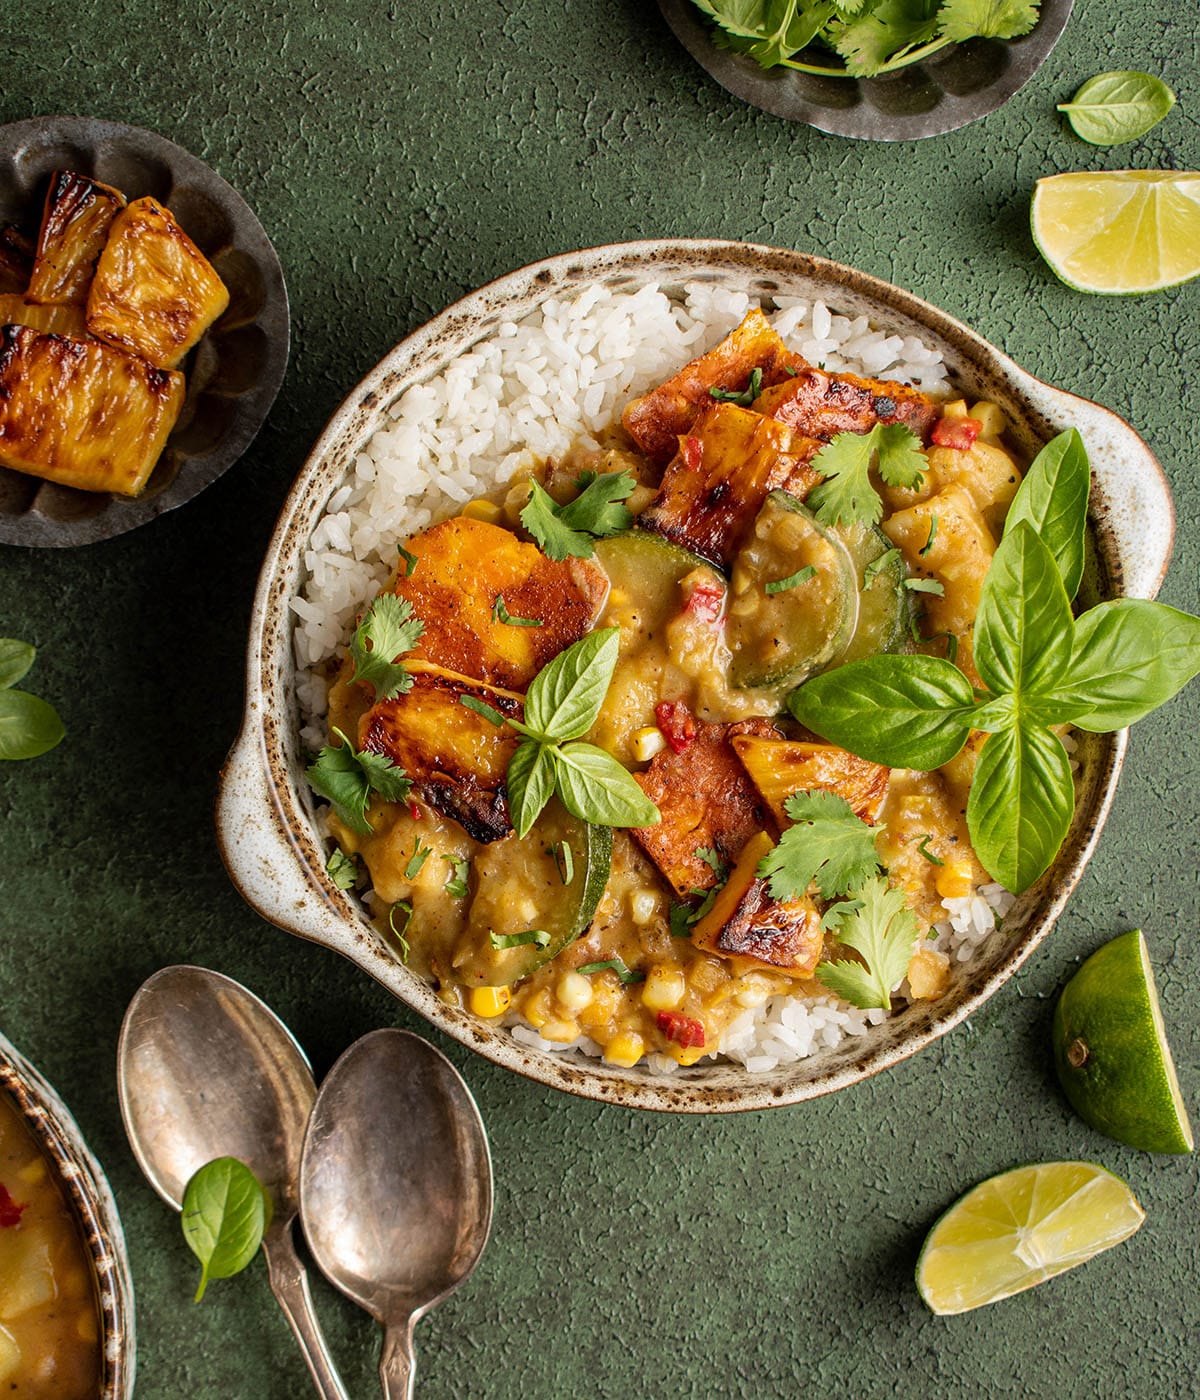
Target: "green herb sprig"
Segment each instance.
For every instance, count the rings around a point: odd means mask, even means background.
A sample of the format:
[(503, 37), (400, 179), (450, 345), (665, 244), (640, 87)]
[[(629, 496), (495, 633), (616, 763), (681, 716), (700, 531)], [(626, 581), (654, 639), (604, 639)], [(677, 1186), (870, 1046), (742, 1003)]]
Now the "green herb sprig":
[(784, 902), (799, 898), (815, 880), (822, 897), (828, 900), (844, 894), (875, 875), (880, 867), (874, 841), (878, 831), (856, 815), (846, 799), (829, 791), (796, 792), (783, 803), (785, 812), (793, 823), (757, 866), (757, 877), (767, 879), (772, 898)]
[(59, 715), (52, 705), (36, 696), (13, 688), (30, 670), (36, 657), (36, 649), (28, 643), (14, 639), (0, 639), (0, 760), (24, 760), (40, 756), (55, 747), (65, 736), (65, 728)]
[(363, 682), (373, 686), (377, 703), (410, 691), (413, 683), (410, 673), (396, 658), (414, 647), (424, 632), (424, 623), (415, 616), (409, 600), (385, 593), (378, 596), (367, 610), (352, 637), (349, 650), (355, 665), (351, 683)]
[(919, 488), (928, 465), (918, 437), (902, 424), (877, 424), (865, 434), (846, 431), (837, 434), (813, 456), (811, 466), (825, 478), (808, 494), (807, 503), (822, 524), (831, 525), (859, 522), (875, 525), (882, 518), (883, 504), (869, 477), (871, 465), (876, 464), (881, 477), (889, 486)]
[(975, 662), (984, 687), (979, 693), (948, 660), (924, 655), (882, 655), (847, 665), (801, 686), (789, 699), (789, 708), (802, 724), (863, 758), (896, 767), (932, 770), (955, 758), (974, 728), (990, 735), (980, 753), (966, 812), (976, 854), (991, 876), (1015, 894), (1025, 890), (1049, 867), (1064, 840), (1074, 812), (1074, 786), (1069, 757), (1053, 726), (1072, 724), (1089, 732), (1109, 732), (1134, 723), (1171, 698), (1200, 671), (1200, 619), (1161, 604), (1127, 598), (1104, 602), (1073, 618), (1070, 603), (1081, 577), (1090, 470), (1081, 438), (1073, 429), (1053, 440), (1034, 461), (1014, 500), (1002, 539), (984, 583), (974, 631)]
[(333, 732), (341, 741), (341, 746), (328, 745), (322, 748), (316, 761), (306, 769), (306, 776), (313, 791), (329, 800), (342, 821), (360, 834), (369, 835), (373, 829), (365, 816), (371, 793), (376, 792), (387, 801), (407, 801), (412, 784), (405, 771), (385, 756), (368, 751), (357, 751), (341, 731), (334, 727)]
[(187, 1183), (182, 1202), (181, 1226), (188, 1246), (201, 1262), (202, 1272), (194, 1301), (201, 1302), (210, 1280), (230, 1277), (242, 1271), (257, 1253), (273, 1215), (273, 1199), (248, 1166), (232, 1156), (215, 1159), (198, 1169)]
[(862, 1009), (891, 1009), (891, 990), (904, 978), (920, 933), (916, 918), (906, 905), (904, 889), (889, 886), (885, 878), (876, 876), (857, 889), (852, 900), (832, 906), (823, 917), (822, 926), (833, 929), (840, 944), (860, 953), (866, 965), (847, 959), (824, 960), (817, 965), (816, 977), (834, 993)]
[(570, 556), (590, 559), (594, 555), (593, 540), (622, 532), (630, 527), (633, 516), (623, 503), (635, 489), (636, 481), (629, 471), (601, 474), (583, 473), (577, 480), (582, 489), (579, 496), (561, 506), (534, 480), (530, 479), (530, 498), (520, 513), (521, 522), (549, 558), (560, 561)]

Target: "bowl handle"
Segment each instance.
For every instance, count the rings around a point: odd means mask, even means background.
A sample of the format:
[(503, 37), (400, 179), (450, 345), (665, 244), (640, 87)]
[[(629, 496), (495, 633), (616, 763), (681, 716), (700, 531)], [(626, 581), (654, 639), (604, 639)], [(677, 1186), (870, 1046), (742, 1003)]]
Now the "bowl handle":
[(1108, 535), (1112, 547), (1108, 552), (1110, 560), (1119, 559), (1121, 565), (1110, 581), (1118, 594), (1145, 599), (1153, 599), (1161, 586), (1174, 549), (1175, 515), (1168, 479), (1152, 451), (1131, 425), (1111, 411), (1081, 397), (1050, 386), (1020, 371), (1023, 397), (1045, 416), (1055, 432), (1076, 426), (1084, 441), (1091, 462), (1093, 483), (1090, 511), (1102, 535)]

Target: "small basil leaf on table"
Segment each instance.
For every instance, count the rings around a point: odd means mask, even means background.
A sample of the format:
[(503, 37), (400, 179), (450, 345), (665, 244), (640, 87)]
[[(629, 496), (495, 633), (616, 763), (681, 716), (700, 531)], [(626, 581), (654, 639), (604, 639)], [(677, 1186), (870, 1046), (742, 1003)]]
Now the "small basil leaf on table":
[(992, 734), (981, 749), (971, 787), (967, 813), (968, 829), (975, 852), (988, 873), (1014, 894), (1024, 891), (1049, 867), (1068, 831), (1074, 810), (1074, 787), (1069, 757), (1058, 736), (1038, 723), (1012, 726)]
[(835, 744), (867, 760), (892, 766), (928, 771), (950, 761), (962, 748), (970, 732), (975, 698), (971, 683), (953, 664), (939, 657), (888, 654), (856, 661), (816, 677), (794, 691), (788, 701), (789, 710), (803, 725)]
[(65, 730), (61, 719), (52, 705), (32, 694), (12, 689), (1, 689), (0, 694), (0, 760), (22, 760), (38, 757), (56, 746), (64, 738)]
[(181, 1222), (186, 1243), (202, 1264), (202, 1275), (195, 1297), (197, 1302), (202, 1299), (210, 1279), (231, 1277), (245, 1268), (257, 1252), (272, 1216), (272, 1199), (250, 1168), (236, 1158), (223, 1156), (198, 1169), (188, 1183), (183, 1196)]
[(1053, 556), (1028, 522), (1022, 522), (1005, 534), (985, 578), (976, 619), (974, 637), (974, 661), (984, 684), (994, 693), (1012, 692), (1019, 696), (1029, 692), (1050, 690), (1070, 662), (1073, 621), (1065, 588)]
[(16, 639), (2, 638), (0, 642), (0, 689), (11, 687), (23, 678), (32, 667), (36, 654), (36, 649), (28, 643)]
[(553, 793), (556, 775), (552, 747), (535, 741), (526, 741), (519, 744), (509, 763), (506, 780), (510, 816), (519, 838), (526, 836)]
[(1066, 114), (1072, 128), (1081, 139), (1093, 145), (1106, 146), (1132, 141), (1146, 134), (1170, 112), (1176, 101), (1175, 94), (1163, 81), (1155, 76), (1135, 71), (1113, 71), (1097, 75), (1083, 84), (1068, 103), (1059, 104), (1057, 110)]
[(540, 671), (529, 686), (525, 703), (525, 724), (551, 741), (580, 739), (594, 723), (609, 687), (619, 650), (619, 628), (613, 627), (592, 632), (559, 654)]
[(1090, 484), (1090, 469), (1086, 450), (1077, 429), (1070, 429), (1051, 440), (1035, 457), (1011, 504), (1005, 524), (1005, 534), (1009, 533), (1022, 521), (1029, 523), (1055, 558), (1068, 598), (1073, 600), (1078, 590), (1084, 567), (1087, 508)]
[(576, 817), (594, 824), (618, 827), (639, 827), (657, 824), (661, 818), (658, 809), (626, 769), (611, 755), (604, 750), (586, 743), (570, 743), (554, 752), (557, 789), (564, 806)]

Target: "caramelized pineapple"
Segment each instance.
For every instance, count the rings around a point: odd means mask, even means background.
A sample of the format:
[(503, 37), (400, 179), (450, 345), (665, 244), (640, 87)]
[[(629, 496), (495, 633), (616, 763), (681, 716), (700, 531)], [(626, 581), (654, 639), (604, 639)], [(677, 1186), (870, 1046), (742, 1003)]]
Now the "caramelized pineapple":
[(174, 369), (228, 305), (230, 295), (216, 271), (163, 205), (148, 197), (131, 202), (114, 220), (98, 264), (87, 302), (87, 324), (90, 334), (143, 358), (160, 369)]
[(183, 405), (185, 389), (182, 375), (153, 368), (140, 359), (100, 343), (40, 333), (26, 326), (0, 326), (0, 465), (80, 489), (134, 496), (144, 487)]
[(54, 305), (41, 305), (33, 303), (18, 293), (0, 293), (0, 324), (10, 324), (30, 327), (38, 331), (80, 339), (86, 337), (86, 324), (84, 311), (80, 306), (68, 304)]
[(844, 798), (859, 818), (872, 825), (877, 823), (887, 794), (890, 770), (828, 744), (763, 737), (751, 734), (737, 734), (730, 742), (781, 829), (785, 829), (792, 824), (785, 810), (785, 801), (796, 792), (828, 791)]
[(46, 197), (33, 270), (26, 296), (35, 303), (85, 305), (97, 261), (106, 242), (113, 221), (126, 202), (120, 191), (75, 172), (58, 170), (51, 179)]
[(0, 228), (0, 293), (23, 293), (27, 287), (32, 269), (33, 247), (17, 228), (10, 225)]

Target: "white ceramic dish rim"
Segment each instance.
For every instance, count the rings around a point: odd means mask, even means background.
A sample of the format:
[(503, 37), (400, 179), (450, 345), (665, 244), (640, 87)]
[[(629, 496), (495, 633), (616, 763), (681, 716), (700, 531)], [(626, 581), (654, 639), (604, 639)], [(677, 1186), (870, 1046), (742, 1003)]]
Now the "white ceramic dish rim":
[(0, 1090), (10, 1094), (38, 1143), (51, 1157), (83, 1234), (83, 1241), (96, 1278), (100, 1314), (103, 1363), (101, 1400), (129, 1400), (133, 1393), (136, 1365), (135, 1301), (127, 1248), (117, 1206), (103, 1169), (89, 1149), (71, 1113), (49, 1082), (4, 1036), (0, 1034)]
[(798, 1102), (846, 1087), (913, 1054), (973, 1013), (1019, 967), (1052, 927), (1092, 853), (1112, 800), (1128, 735), (1086, 736), (1076, 820), (1053, 868), (1025, 895), (940, 1003), (915, 1003), (861, 1037), (846, 1038), (838, 1048), (768, 1073), (751, 1075), (736, 1064), (708, 1064), (668, 1076), (522, 1046), (509, 1032), (444, 1003), (396, 958), (370, 924), (358, 900), (329, 883), (299, 747), (289, 600), (300, 589), (304, 544), (347, 467), (404, 387), (429, 376), (505, 319), (516, 319), (549, 297), (573, 294), (595, 280), (618, 286), (710, 280), (758, 295), (820, 296), (834, 305), (940, 346), (953, 379), (970, 395), (996, 399), (1009, 413), (1018, 445), (1027, 451), (1071, 424), (1084, 435), (1093, 463), (1092, 523), (1105, 595), (1155, 596), (1174, 545), (1174, 514), (1166, 479), (1152, 453), (1130, 426), (1110, 411), (1038, 381), (960, 322), (911, 294), (863, 273), (812, 255), (744, 243), (701, 240), (649, 240), (558, 255), (508, 274), (459, 300), (401, 342), (357, 385), (334, 415), (296, 479), (265, 556), (250, 624), (243, 726), (223, 770), (217, 807), (218, 838), (230, 876), (248, 902), (268, 921), (347, 956), (440, 1030), (505, 1068), (577, 1095), (632, 1107), (681, 1112), (736, 1111)]

